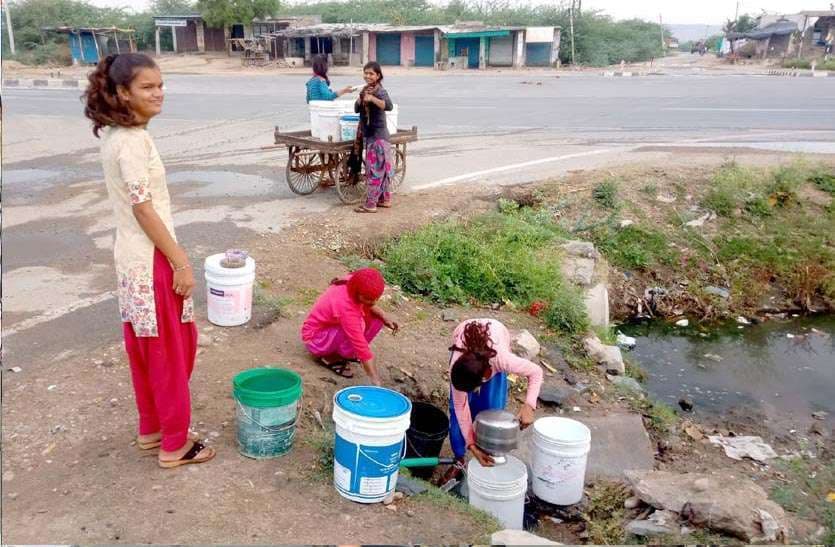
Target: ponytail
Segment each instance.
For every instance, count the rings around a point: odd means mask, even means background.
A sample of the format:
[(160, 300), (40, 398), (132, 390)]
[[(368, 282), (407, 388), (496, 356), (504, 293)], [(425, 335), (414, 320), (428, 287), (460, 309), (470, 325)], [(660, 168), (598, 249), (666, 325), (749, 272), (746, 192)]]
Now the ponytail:
[(120, 99), (117, 91), (119, 86), (129, 87), (137, 72), (141, 68), (158, 68), (155, 62), (147, 55), (135, 53), (112, 54), (105, 57), (88, 76), (88, 86), (81, 99), (85, 102), (84, 115), (93, 122), (93, 134), (98, 138), (103, 127), (110, 126), (119, 126), (132, 127), (137, 125), (134, 114), (129, 107)]

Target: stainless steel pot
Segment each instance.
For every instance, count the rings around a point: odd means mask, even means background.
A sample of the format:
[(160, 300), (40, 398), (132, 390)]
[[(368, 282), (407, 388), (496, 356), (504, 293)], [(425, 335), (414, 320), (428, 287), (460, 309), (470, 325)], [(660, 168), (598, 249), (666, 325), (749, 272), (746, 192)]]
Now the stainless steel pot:
[(476, 417), (474, 424), (476, 439), (476, 444), (479, 448), (495, 457), (502, 457), (518, 447), (519, 422), (515, 415), (505, 410), (486, 410), (479, 413)]

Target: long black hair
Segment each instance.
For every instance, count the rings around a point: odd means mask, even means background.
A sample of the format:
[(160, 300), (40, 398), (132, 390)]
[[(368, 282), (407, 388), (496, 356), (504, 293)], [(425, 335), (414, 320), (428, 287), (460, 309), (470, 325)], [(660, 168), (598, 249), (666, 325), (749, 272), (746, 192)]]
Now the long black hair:
[(118, 96), (117, 89), (120, 85), (128, 89), (139, 70), (143, 68), (158, 68), (155, 62), (147, 55), (138, 53), (110, 54), (100, 61), (96, 67), (88, 76), (89, 84), (82, 98), (85, 103), (85, 114), (93, 123), (93, 133), (97, 138), (103, 127), (115, 125), (129, 127), (139, 125), (131, 109)]
[(452, 366), (450, 373), (450, 380), (454, 388), (460, 391), (471, 392), (480, 386), (489, 367), (489, 361), (498, 354), (492, 347), (492, 341), (489, 334), (489, 323), (483, 324), (473, 321), (465, 326), (463, 335), (465, 348), (459, 348), (455, 346), (449, 347), (450, 351), (460, 351), (461, 355)]
[(328, 61), (326, 56), (320, 54), (313, 57), (312, 62), (312, 70), (315, 75), (320, 77), (325, 80), (328, 85), (330, 85), (330, 81), (327, 74), (329, 66), (328, 65)]

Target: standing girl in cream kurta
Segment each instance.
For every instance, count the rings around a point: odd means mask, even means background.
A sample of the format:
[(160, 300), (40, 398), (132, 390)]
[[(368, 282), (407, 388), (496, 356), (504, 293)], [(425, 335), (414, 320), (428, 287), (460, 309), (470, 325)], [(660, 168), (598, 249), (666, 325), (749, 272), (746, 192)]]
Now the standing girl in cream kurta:
[(145, 125), (162, 110), (163, 95), (161, 74), (154, 61), (145, 55), (131, 53), (106, 56), (89, 76), (85, 115), (92, 120), (94, 136), (102, 138), (101, 153), (107, 191), (115, 213), (116, 233), (114, 249), (120, 312), (139, 416), (138, 446), (142, 449), (160, 448), (158, 461), (161, 467), (175, 467), (188, 463), (202, 463), (214, 457), (215, 452), (189, 435), (190, 413), (189, 381), (196, 357), (197, 330), (194, 324), (191, 294), (195, 283), (188, 257), (176, 241), (164, 166)]

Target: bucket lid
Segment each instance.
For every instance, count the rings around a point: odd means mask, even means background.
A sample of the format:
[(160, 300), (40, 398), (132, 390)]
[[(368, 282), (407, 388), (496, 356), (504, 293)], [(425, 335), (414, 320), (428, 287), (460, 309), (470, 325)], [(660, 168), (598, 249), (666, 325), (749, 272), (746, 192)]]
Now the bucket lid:
[(244, 405), (257, 408), (278, 407), (289, 405), (299, 399), (302, 392), (302, 378), (295, 372), (287, 369), (275, 368), (256, 368), (240, 372), (233, 379), (233, 393), (236, 399)]
[(538, 419), (534, 422), (533, 428), (535, 434), (551, 442), (562, 444), (582, 444), (590, 442), (591, 434), (589, 429), (585, 424), (573, 419), (552, 416)]
[(204, 262), (204, 271), (213, 273), (217, 275), (234, 276), (241, 276), (251, 274), (255, 272), (255, 261), (250, 255), (246, 258), (244, 267), (240, 268), (226, 268), (222, 266), (221, 261), (226, 257), (226, 253), (218, 253), (207, 257)]
[(357, 114), (344, 114), (341, 116), (341, 120), (346, 121), (359, 121), (360, 116)]
[(339, 391), (335, 397), (336, 404), (343, 410), (359, 416), (371, 418), (392, 418), (410, 413), (411, 403), (408, 398), (397, 392), (389, 389), (373, 386), (353, 386)]
[(468, 462), (468, 480), (479, 484), (485, 486), (496, 488), (501, 488), (523, 482), (527, 483), (527, 467), (522, 461), (511, 455), (507, 455), (505, 463), (487, 467), (482, 466), (475, 457)]

